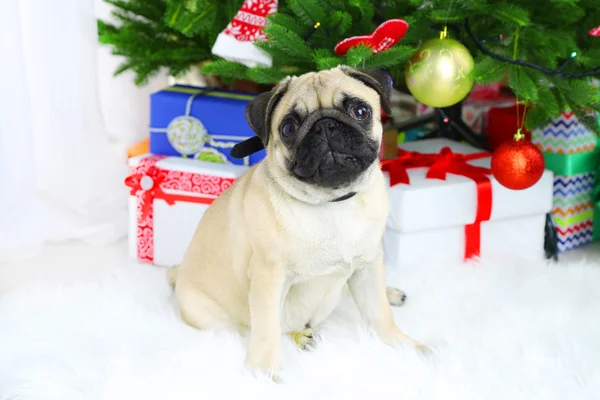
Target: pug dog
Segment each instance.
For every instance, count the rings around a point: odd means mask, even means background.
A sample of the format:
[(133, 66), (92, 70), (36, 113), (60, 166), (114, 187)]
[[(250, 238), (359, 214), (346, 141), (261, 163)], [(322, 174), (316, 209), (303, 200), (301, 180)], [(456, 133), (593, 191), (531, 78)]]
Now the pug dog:
[(382, 240), (388, 214), (388, 197), (386, 185), (379, 163), (379, 151), (382, 138), (381, 109), (390, 114), (391, 77), (386, 73), (378, 70), (362, 70), (341, 66), (333, 69), (286, 78), (270, 91), (259, 95), (246, 108), (246, 119), (256, 135), (258, 146), (267, 148), (267, 158), (249, 169), (215, 200), (202, 217), (181, 264), (169, 272), (182, 318), (188, 325), (203, 330), (249, 330), (249, 342), (245, 362), (247, 368), (273, 374), (279, 367), (282, 335), (289, 335), (301, 347), (310, 344), (314, 332), (337, 306), (345, 290), (352, 296), (363, 319), (382, 341), (390, 345), (404, 344), (424, 348), (395, 325), (390, 303), (402, 303), (405, 296), (396, 289), (386, 287)]

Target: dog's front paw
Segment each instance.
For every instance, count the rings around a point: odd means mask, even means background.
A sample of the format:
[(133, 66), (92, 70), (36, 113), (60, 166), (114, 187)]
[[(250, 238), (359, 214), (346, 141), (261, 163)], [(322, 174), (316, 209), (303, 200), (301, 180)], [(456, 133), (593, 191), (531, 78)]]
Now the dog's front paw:
[(245, 369), (249, 376), (260, 381), (271, 381), (277, 384), (281, 382), (281, 378), (278, 370), (270, 369), (272, 370), (266, 370), (259, 367), (252, 366), (248, 365), (245, 365)]
[(279, 375), (279, 370), (276, 365), (271, 363), (265, 362), (255, 362), (247, 359), (244, 365), (246, 371), (256, 378), (263, 377), (267, 377), (277, 384), (280, 380)]
[(389, 303), (393, 306), (399, 306), (403, 305), (407, 298), (406, 294), (402, 291), (396, 288), (390, 287), (386, 287), (386, 292)]
[(249, 351), (246, 357), (244, 365), (247, 371), (253, 374), (263, 374), (268, 376), (275, 380), (276, 380), (279, 367), (279, 361), (278, 352), (274, 349), (268, 348), (264, 348), (259, 351)]

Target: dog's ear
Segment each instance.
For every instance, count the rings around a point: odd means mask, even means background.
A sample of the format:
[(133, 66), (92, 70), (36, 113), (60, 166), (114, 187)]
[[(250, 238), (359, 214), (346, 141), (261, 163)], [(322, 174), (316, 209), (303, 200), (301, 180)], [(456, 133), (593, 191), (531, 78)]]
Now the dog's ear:
[(289, 78), (286, 78), (271, 90), (260, 94), (246, 106), (245, 114), (247, 122), (251, 128), (261, 140), (264, 147), (266, 148), (269, 140), (272, 115), (277, 105), (287, 90), (289, 85)]
[(379, 94), (381, 101), (381, 105), (385, 113), (389, 116), (392, 114), (391, 105), (392, 83), (393, 83), (391, 75), (387, 72), (382, 70), (373, 68), (363, 69), (357, 69), (346, 67), (341, 69), (348, 75), (362, 82), (366, 85), (374, 89)]

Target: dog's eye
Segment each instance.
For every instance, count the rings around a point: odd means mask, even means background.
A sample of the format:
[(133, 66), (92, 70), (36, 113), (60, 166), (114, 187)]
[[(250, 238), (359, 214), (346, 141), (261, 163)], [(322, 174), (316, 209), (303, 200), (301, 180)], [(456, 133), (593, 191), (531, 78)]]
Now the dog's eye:
[(290, 121), (290, 122), (285, 123), (281, 128), (281, 134), (286, 137), (288, 137), (295, 134), (297, 130), (298, 126), (295, 122)]
[(370, 110), (365, 106), (361, 104), (357, 104), (359, 105), (354, 105), (350, 110), (349, 112), (352, 117), (358, 120), (363, 120), (367, 119), (370, 115)]

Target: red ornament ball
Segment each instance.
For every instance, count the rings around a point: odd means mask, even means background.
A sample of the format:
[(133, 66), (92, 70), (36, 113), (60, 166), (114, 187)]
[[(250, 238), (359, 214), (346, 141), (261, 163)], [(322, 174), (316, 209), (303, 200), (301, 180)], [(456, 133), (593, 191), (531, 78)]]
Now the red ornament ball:
[(542, 177), (545, 167), (543, 155), (539, 148), (528, 140), (511, 140), (503, 143), (495, 150), (492, 156), (491, 165), (493, 176), (499, 183), (508, 188), (514, 190), (522, 190), (531, 187)]

